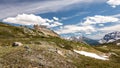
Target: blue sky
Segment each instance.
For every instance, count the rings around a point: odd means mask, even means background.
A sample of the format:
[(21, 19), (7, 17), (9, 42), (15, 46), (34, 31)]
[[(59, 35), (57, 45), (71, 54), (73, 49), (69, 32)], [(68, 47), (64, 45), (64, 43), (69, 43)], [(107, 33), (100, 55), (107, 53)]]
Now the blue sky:
[(0, 20), (4, 22), (17, 24), (28, 25), (38, 24), (47, 26), (48, 28), (52, 29), (59, 34), (64, 37), (76, 35), (74, 36), (85, 36), (94, 39), (99, 39), (103, 37), (104, 35), (104, 34), (115, 31), (120, 31), (120, 0), (72, 0), (74, 1), (70, 0), (0, 0)]

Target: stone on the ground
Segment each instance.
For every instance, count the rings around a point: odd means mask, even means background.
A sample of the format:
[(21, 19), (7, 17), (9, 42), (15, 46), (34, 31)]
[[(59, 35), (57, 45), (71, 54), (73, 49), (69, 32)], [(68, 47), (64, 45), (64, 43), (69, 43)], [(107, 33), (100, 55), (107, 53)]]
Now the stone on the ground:
[(15, 42), (11, 45), (14, 47), (19, 46), (21, 46), (24, 45), (20, 42)]

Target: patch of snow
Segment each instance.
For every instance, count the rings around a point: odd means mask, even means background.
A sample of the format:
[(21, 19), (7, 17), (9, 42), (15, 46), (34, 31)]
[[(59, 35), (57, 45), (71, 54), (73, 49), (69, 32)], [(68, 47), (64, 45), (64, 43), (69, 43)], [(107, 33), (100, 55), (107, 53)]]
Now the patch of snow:
[(102, 46), (106, 48), (108, 46)]
[(101, 56), (94, 53), (83, 51), (74, 50), (74, 52), (78, 53), (79, 54), (93, 58), (99, 59), (102, 60), (110, 60), (106, 58), (108, 58), (108, 56), (101, 55), (103, 56)]
[(109, 58), (109, 56), (104, 55), (101, 57), (108, 58)]
[(119, 40), (120, 38), (118, 37), (114, 39)]
[(114, 39), (110, 39), (107, 43), (110, 43), (116, 41)]
[(107, 43), (105, 42), (107, 41), (102, 39), (98, 41), (100, 44)]

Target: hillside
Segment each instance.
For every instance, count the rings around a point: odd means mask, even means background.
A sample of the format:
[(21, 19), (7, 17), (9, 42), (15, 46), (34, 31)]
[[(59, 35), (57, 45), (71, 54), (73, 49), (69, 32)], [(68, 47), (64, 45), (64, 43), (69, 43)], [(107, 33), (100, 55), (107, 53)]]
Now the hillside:
[[(93, 58), (79, 54), (80, 51), (83, 51), (87, 53), (90, 52), (90, 54), (93, 53), (100, 55), (104, 54), (104, 52), (101, 52), (97, 50), (86, 44), (72, 41), (64, 40), (66, 39), (61, 39), (57, 34), (52, 31), (48, 29), (44, 28), (46, 30), (41, 30), (30, 28), (23, 26), (17, 26), (19, 27), (8, 25), (9, 24), (0, 23), (0, 68), (113, 68), (120, 67), (120, 65), (118, 62), (114, 61), (111, 60), (113, 59), (107, 60), (102, 60)], [(15, 46), (17, 47), (12, 46), (14, 42), (19, 42), (24, 45), (21, 46)]]

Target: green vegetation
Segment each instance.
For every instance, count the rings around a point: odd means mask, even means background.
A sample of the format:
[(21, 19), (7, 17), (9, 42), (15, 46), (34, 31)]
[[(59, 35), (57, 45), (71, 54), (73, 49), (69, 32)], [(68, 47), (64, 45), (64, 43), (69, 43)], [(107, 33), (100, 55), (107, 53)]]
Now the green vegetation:
[(111, 54), (110, 59), (110, 61), (116, 63), (116, 64), (120, 64), (120, 46), (118, 46), (113, 43), (107, 43), (109, 44), (104, 44), (97, 46), (93, 47), (96, 49), (102, 52), (106, 53), (110, 53)]
[(79, 58), (77, 59), (75, 59), (75, 65), (79, 68), (116, 68), (120, 67), (119, 63), (115, 63), (110, 61), (106, 61), (98, 60), (87, 57), (83, 56), (79, 56)]
[[(21, 26), (23, 27), (18, 27), (12, 26), (5, 24), (0, 24), (0, 37), (1, 37), (0, 41), (0, 45), (3, 46), (7, 46), (12, 45), (12, 43), (16, 41), (21, 42), (25, 44), (31, 43), (29, 42), (36, 43), (38, 40), (39, 42), (38, 43), (41, 41), (46, 41), (50, 43), (51, 42), (53, 42), (58, 46), (62, 48), (64, 48), (70, 50), (76, 47), (77, 46), (83, 46), (90, 47), (87, 45), (82, 43), (70, 41), (68, 41), (64, 39), (62, 39), (58, 37), (49, 36), (45, 36), (42, 32), (32, 29), (26, 28), (28, 27), (25, 27)], [(25, 31), (26, 30), (28, 31)]]

